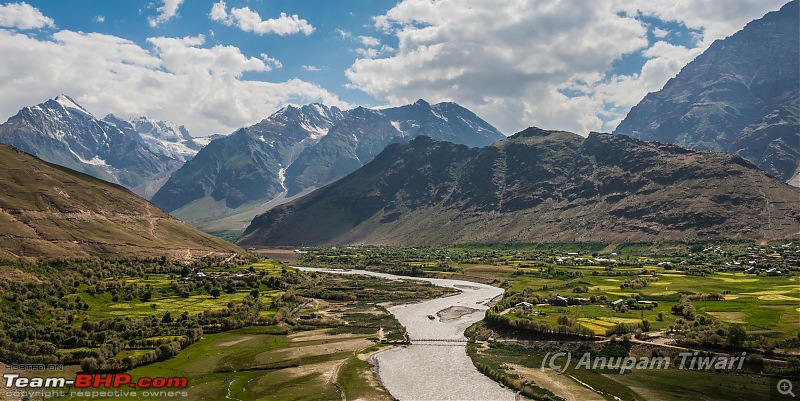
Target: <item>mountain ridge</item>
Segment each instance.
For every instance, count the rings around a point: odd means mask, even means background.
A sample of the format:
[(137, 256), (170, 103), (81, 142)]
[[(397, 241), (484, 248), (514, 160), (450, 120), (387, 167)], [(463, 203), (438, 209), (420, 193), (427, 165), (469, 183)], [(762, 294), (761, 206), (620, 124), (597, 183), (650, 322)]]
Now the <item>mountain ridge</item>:
[(152, 199), (153, 203), (169, 212), (173, 211), (203, 197), (210, 197), (217, 201), (224, 201), (226, 208), (235, 209), (246, 204), (277, 196), (285, 190), (279, 172), (292, 162), (303, 149), (323, 137), (334, 122), (342, 118), (343, 114), (338, 108), (312, 104), (300, 108), (287, 106), (256, 124), (238, 130), (226, 137), (212, 141), (182, 168), (176, 171)]
[(125, 120), (110, 114), (102, 118), (102, 120), (112, 124), (123, 130), (131, 130), (137, 133), (142, 141), (149, 149), (155, 153), (159, 153), (181, 162), (185, 162), (192, 158), (204, 145), (197, 143), (184, 126), (169, 121), (161, 120), (157, 120), (144, 116), (133, 117), (129, 119)]
[[(152, 136), (141, 135), (133, 124), (110, 115), (100, 120), (68, 96), (61, 95), (34, 106), (26, 106), (0, 126), (0, 142), (8, 144), (43, 159), (114, 183), (118, 183), (146, 197), (154, 193), (154, 181), (161, 180), (179, 168), (187, 158), (191, 157), (192, 150), (184, 144), (175, 143), (168, 145)], [(178, 152), (169, 149), (172, 144), (188, 151)], [(156, 124), (166, 125), (171, 123), (148, 120)], [(193, 148), (199, 147), (192, 143)]]
[[(572, 133), (531, 128), (485, 148), (470, 148), (419, 136), (407, 144), (392, 144), (372, 161), (341, 180), (256, 217), (238, 242), (245, 246), (374, 244), (411, 245), (480, 242), (683, 240), (694, 238), (780, 238), (800, 235), (800, 191), (771, 178), (741, 157), (712, 152), (691, 150), (668, 144), (641, 141), (624, 136), (592, 133), (585, 139)], [(778, 205), (787, 205), (787, 211), (780, 211)]]
[(687, 65), (659, 91), (650, 93), (630, 111), (613, 133), (649, 140), (655, 140), (698, 149), (719, 151), (739, 155), (751, 161), (768, 173), (786, 182), (800, 173), (800, 15), (800, 1), (793, 0), (781, 8), (747, 24), (744, 28), (727, 38), (715, 41), (706, 51)]
[(274, 206), (341, 178), (363, 165), (391, 143), (407, 141), (414, 136), (433, 131), (445, 138), (463, 137), (468, 144), (486, 146), (505, 136), (471, 112), (453, 103), (430, 104), (421, 100), (411, 105), (382, 109), (369, 109), (361, 107), (345, 111), (320, 104), (313, 104), (300, 107), (287, 106), (253, 126), (244, 127), (228, 137), (213, 142), (174, 174), (153, 198), (155, 204), (174, 215), (208, 232), (231, 230), (240, 232), (254, 216)]
[(241, 248), (199, 231), (172, 217), (123, 187), (59, 165), (43, 161), (27, 153), (4, 144), (0, 144), (0, 257), (8, 259), (31, 258), (142, 257), (166, 256), (177, 259), (189, 259), (214, 254), (244, 253)]

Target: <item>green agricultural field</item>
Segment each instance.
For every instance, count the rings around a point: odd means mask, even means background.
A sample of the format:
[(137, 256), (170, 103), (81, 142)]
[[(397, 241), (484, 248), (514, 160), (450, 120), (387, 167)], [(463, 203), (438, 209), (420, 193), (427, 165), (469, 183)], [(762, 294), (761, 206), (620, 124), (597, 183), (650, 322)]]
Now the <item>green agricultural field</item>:
[[(223, 333), (204, 335), (202, 339), (172, 359), (135, 369), (129, 372), (134, 379), (142, 377), (189, 377), (189, 385), (185, 390), (188, 394), (187, 400), (220, 400), (229, 397), (242, 400), (300, 399), (325, 395), (332, 399), (337, 397), (337, 388), (322, 377), (336, 363), (345, 361), (352, 353), (334, 353), (317, 356), (308, 355), (307, 348), (312, 348), (322, 342), (294, 341), (287, 334), (277, 334), (274, 327), (255, 326)], [(331, 343), (350, 340), (341, 340), (331, 337)], [(64, 400), (77, 400), (82, 398), (68, 397)], [(108, 399), (136, 399), (136, 397)]]
[(736, 373), (721, 374), (711, 371), (680, 369), (674, 368), (649, 370), (641, 369), (621, 374), (617, 371), (577, 369), (575, 360), (562, 375), (540, 370), (546, 353), (534, 349), (500, 345), (478, 349), (470, 355), (481, 363), (495, 366), (504, 374), (513, 375), (536, 386), (552, 392), (557, 396), (567, 399), (574, 397), (584, 397), (578, 399), (614, 399), (631, 400), (642, 399), (675, 400), (698, 399), (715, 400), (719, 399), (744, 401), (764, 398), (770, 391), (770, 386), (774, 384), (770, 378), (760, 376), (747, 370)]
[[(161, 316), (168, 311), (175, 316), (185, 312), (196, 314), (205, 311), (225, 308), (231, 302), (235, 304), (241, 303), (244, 296), (248, 295), (250, 291), (244, 291), (231, 294), (223, 293), (217, 298), (207, 295), (194, 295), (184, 298), (173, 296), (169, 297), (155, 298), (146, 302), (136, 299), (126, 302), (112, 302), (110, 294), (105, 294), (98, 296), (93, 296), (83, 293), (78, 296), (91, 306), (86, 315), (91, 319), (102, 319), (122, 317), (140, 318), (155, 315)], [(282, 293), (279, 290), (262, 293), (262, 300), (268, 301), (269, 297)]]
[[(46, 373), (52, 376), (70, 379), (78, 372), (106, 373), (123, 371), (138, 377), (188, 377), (187, 400), (238, 400), (341, 399), (342, 395), (374, 400), (391, 400), (377, 378), (369, 357), (381, 347), (380, 341), (404, 339), (405, 328), (384, 308), (383, 303), (408, 302), (447, 295), (454, 290), (412, 280), (391, 281), (374, 277), (333, 275), (301, 272), (275, 261), (248, 257), (235, 260), (204, 260), (188, 266), (164, 260), (103, 261), (67, 261), (67, 270), (61, 265), (20, 266), (10, 274), (29, 275), (28, 280), (8, 282), (0, 300), (8, 329), (0, 332), (0, 351), (14, 362), (59, 362), (66, 365), (65, 370)], [(142, 399), (143, 390), (136, 395), (112, 399)], [(78, 400), (87, 397), (75, 394), (63, 399)], [(29, 313), (23, 321), (18, 313), (21, 309)]]
[[(172, 294), (169, 290), (172, 283), (180, 279), (174, 275), (162, 274), (149, 274), (144, 277), (124, 277), (120, 281), (138, 287), (150, 287), (156, 292), (160, 291), (171, 294), (167, 296), (155, 296), (148, 301), (143, 301), (137, 298), (127, 301), (123, 300), (113, 301), (111, 292), (91, 294), (87, 291), (87, 285), (79, 286), (79, 293), (65, 297), (72, 300), (79, 298), (89, 306), (88, 310), (79, 316), (76, 322), (84, 318), (95, 319), (112, 319), (116, 317), (140, 318), (155, 315), (161, 317), (167, 311), (176, 316), (182, 313), (196, 314), (208, 310), (215, 310), (225, 308), (229, 303), (240, 304), (244, 296), (249, 294), (250, 290), (241, 290), (234, 293), (221, 293), (217, 298), (207, 294), (198, 294), (181, 297)], [(267, 277), (280, 277), (283, 270), (294, 271), (294, 269), (285, 266), (273, 260), (261, 260), (232, 270), (219, 267), (210, 267), (202, 270), (209, 273), (244, 274), (253, 271), (258, 274), (263, 274)], [(261, 285), (260, 290), (261, 299), (268, 304), (272, 298), (284, 292), (280, 290), (273, 290)]]
[[(189, 381), (186, 400), (211, 400), (224, 399), (255, 400), (340, 399), (340, 390), (351, 396), (379, 400), (390, 400), (388, 393), (379, 385), (371, 364), (365, 360), (381, 347), (375, 345), (377, 328), (364, 334), (344, 333), (329, 329), (319, 329), (288, 333), (286, 327), (274, 326), (253, 326), (221, 333), (208, 334), (173, 358), (128, 371), (134, 379), (142, 377), (187, 377)], [(380, 311), (367, 304), (334, 304), (325, 307), (345, 314), (358, 316), (370, 312), (373, 316)], [(351, 325), (357, 326), (365, 320), (351, 319)], [(138, 399), (134, 397), (109, 398), (109, 400)], [(78, 396), (62, 398), (66, 400), (79, 400)], [(390, 327), (394, 319), (383, 322)]]
[[(419, 248), (356, 247), (348, 249), (317, 248), (300, 257), (299, 264), (324, 267), (357, 267), (399, 274), (422, 275), (480, 281), (506, 288), (506, 294), (477, 326), (480, 334), (467, 335), (480, 342), (470, 348), (474, 364), (489, 377), (534, 397), (548, 396), (569, 399), (657, 399), (674, 400), (695, 398), (737, 400), (762, 399), (775, 384), (769, 375), (800, 374), (785, 361), (800, 352), (800, 247), (796, 244), (756, 244), (740, 242), (723, 242), (711, 244), (696, 243), (564, 244), (506, 244)], [(685, 370), (638, 370), (624, 374), (571, 368), (562, 374), (538, 369), (551, 346), (600, 347), (611, 341), (629, 344), (614, 351), (621, 355), (651, 356), (710, 350), (739, 356), (743, 352), (751, 356), (744, 370), (734, 372)], [(767, 275), (769, 269), (781, 270), (778, 275)], [(515, 306), (523, 300), (533, 306)]]
[[(725, 298), (719, 301), (691, 300), (697, 314), (727, 324), (743, 324), (751, 334), (786, 340), (797, 338), (800, 320), (797, 306), (800, 302), (800, 246), (723, 241), (718, 243), (690, 243), (556, 244), (482, 244), (419, 248), (383, 247), (317, 248), (300, 257), (299, 264), (340, 268), (345, 262), (352, 267), (362, 267), (404, 274), (403, 267), (421, 267), (421, 274), (444, 275), (454, 278), (479, 279), (507, 288), (506, 299), (520, 299), (534, 295), (542, 299), (556, 296), (605, 299), (588, 305), (556, 306), (538, 306), (532, 311), (505, 311), (511, 316), (554, 323), (558, 316), (567, 316), (578, 319), (581, 324), (600, 334), (603, 324), (596, 319), (632, 324), (647, 319), (652, 330), (663, 331), (687, 319), (671, 310), (683, 297), (720, 294)], [(651, 309), (630, 309), (623, 312), (614, 310), (609, 303), (621, 299), (626, 302), (632, 298), (659, 303)], [(780, 268), (784, 273), (779, 276), (743, 273), (744, 268), (758, 266), (762, 272), (771, 267)], [(625, 281), (650, 280), (645, 286), (621, 287)], [(545, 312), (548, 316), (534, 316), (531, 312)]]
[[(553, 315), (566, 315), (578, 318), (617, 317), (617, 323), (633, 323), (644, 319), (649, 320), (655, 329), (664, 329), (680, 318), (671, 314), (670, 307), (679, 300), (681, 295), (725, 293), (725, 301), (694, 301), (693, 305), (700, 313), (712, 318), (718, 318), (720, 312), (736, 311), (740, 313), (734, 323), (744, 324), (748, 330), (754, 333), (772, 333), (778, 337), (789, 338), (795, 336), (800, 325), (800, 315), (796, 311), (800, 296), (800, 285), (786, 277), (773, 277), (746, 275), (740, 273), (712, 274), (705, 276), (676, 275), (672, 273), (664, 273), (662, 269), (655, 269), (652, 274), (631, 276), (609, 277), (592, 275), (596, 267), (575, 266), (562, 268), (566, 272), (578, 272), (582, 276), (574, 278), (552, 278), (523, 273), (500, 267), (492, 268), (485, 267), (464, 269), (464, 274), (474, 275), (505, 282), (510, 294), (528, 290), (543, 296), (550, 294), (588, 298), (605, 296), (609, 301), (634, 297), (659, 302), (659, 306), (646, 310), (629, 310), (623, 313), (614, 312), (608, 305), (579, 305), (567, 307), (546, 306), (533, 309)], [(653, 277), (659, 279), (642, 288), (621, 289), (619, 285), (626, 279), (634, 279), (640, 277)], [(573, 293), (572, 288), (586, 286), (587, 293)], [(665, 314), (662, 322), (658, 320), (658, 312)], [(553, 321), (552, 317), (541, 320)], [(614, 270), (622, 272), (626, 269)]]

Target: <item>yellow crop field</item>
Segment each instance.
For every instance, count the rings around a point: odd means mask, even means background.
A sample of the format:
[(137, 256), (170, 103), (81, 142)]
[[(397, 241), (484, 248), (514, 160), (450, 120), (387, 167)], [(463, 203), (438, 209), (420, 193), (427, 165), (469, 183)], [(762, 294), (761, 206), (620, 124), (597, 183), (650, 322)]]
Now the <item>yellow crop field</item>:
[(796, 301), (800, 302), (800, 298), (787, 296), (785, 295), (763, 295), (758, 297), (758, 299), (762, 300), (773, 301)]

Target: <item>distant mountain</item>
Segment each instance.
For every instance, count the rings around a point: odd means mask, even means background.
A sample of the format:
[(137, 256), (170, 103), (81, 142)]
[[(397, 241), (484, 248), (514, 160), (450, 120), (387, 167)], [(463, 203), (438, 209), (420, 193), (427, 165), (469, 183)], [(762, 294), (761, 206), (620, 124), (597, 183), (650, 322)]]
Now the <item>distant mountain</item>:
[(310, 188), (315, 188), (334, 181), (350, 173), (374, 157), (386, 146), (394, 141), (400, 140), (403, 136), (380, 112), (359, 107), (349, 112), (347, 116), (331, 128), (326, 136), (322, 137), (316, 145), (307, 147), (298, 155), (297, 159), (285, 169), (287, 195), (292, 196)]
[(149, 200), (167, 181), (171, 175), (175, 171), (184, 163), (190, 159), (212, 139), (210, 138), (192, 138), (187, 129), (182, 125), (178, 125), (169, 121), (154, 120), (143, 116), (124, 120), (110, 114), (102, 119), (130, 135), (137, 138), (147, 149), (156, 154), (164, 156), (170, 160), (180, 163), (170, 162), (167, 170), (152, 176), (144, 182), (130, 189)]
[[(269, 117), (254, 125), (240, 129), (229, 136), (213, 140), (193, 158), (171, 176), (167, 182), (152, 199), (153, 203), (185, 221), (197, 226), (199, 222), (214, 221), (238, 209), (248, 210), (263, 204), (285, 192), (284, 173), (286, 168), (305, 147), (315, 144), (338, 121), (344, 117), (344, 113), (335, 107), (313, 104), (298, 108), (291, 106), (285, 107)], [(253, 219), (254, 213), (245, 220)], [(242, 230), (241, 222), (236, 228)]]
[(392, 125), (400, 131), (407, 137), (414, 137), (422, 135), (438, 140), (467, 145), (471, 147), (482, 147), (490, 145), (506, 137), (498, 130), (469, 110), (453, 102), (445, 102), (432, 105), (421, 99), (413, 104), (380, 110), (381, 114), (385, 115), (390, 120)]
[(194, 258), (216, 253), (220, 254), (242, 252), (241, 248), (201, 232), (170, 216), (123, 187), (100, 180), (64, 167), (48, 163), (6, 145), (0, 144), (0, 254), (0, 258), (32, 257), (37, 258), (112, 257), (144, 256), (148, 257), (167, 256), (175, 258)]
[[(67, 96), (62, 95), (38, 105), (24, 108), (0, 126), (0, 142), (8, 144), (48, 161), (127, 187), (144, 196), (152, 195), (159, 180), (163, 181), (200, 147), (190, 140), (173, 138), (169, 132), (173, 124), (140, 118), (128, 122), (110, 115), (100, 120)], [(184, 128), (180, 135), (188, 134)], [(153, 125), (152, 129), (147, 129), (148, 124)]]
[(703, 53), (685, 67), (658, 92), (648, 94), (639, 104), (634, 107), (614, 132), (638, 138), (672, 143), (691, 148), (720, 151), (738, 155), (754, 163), (768, 173), (785, 181), (793, 177), (800, 185), (800, 105), (800, 2), (795, 0), (757, 20), (751, 22), (740, 31), (725, 39), (716, 41)]
[(184, 126), (167, 121), (155, 120), (144, 116), (123, 120), (109, 113), (103, 120), (114, 125), (123, 130), (128, 129), (136, 132), (143, 142), (152, 152), (164, 155), (170, 158), (184, 162), (192, 158), (204, 145), (194, 140)]
[(347, 117), (332, 128), (328, 134), (320, 140), (316, 146), (306, 148), (286, 170), (287, 195), (291, 197), (309, 189), (313, 189), (332, 182), (348, 174), (373, 158), (391, 143), (406, 141), (419, 135), (425, 135), (437, 140), (442, 140), (474, 147), (484, 147), (506, 137), (499, 131), (470, 111), (454, 103), (442, 103), (431, 105), (423, 100), (418, 100), (415, 104), (380, 110), (372, 110), (359, 107), (348, 112)]
[(199, 145), (201, 149), (207, 145), (207, 144), (216, 139), (224, 138), (225, 136), (226, 135), (218, 134), (212, 134), (212, 135), (205, 137), (193, 137), (192, 139), (195, 144)]
[(407, 141), (417, 135), (430, 135), (443, 140), (451, 140), (473, 146), (486, 146), (506, 137), (468, 110), (453, 103), (429, 104), (421, 100), (411, 105), (380, 110), (361, 108), (345, 111), (317, 104), (300, 107), (286, 107), (256, 125), (242, 129), (227, 137), (213, 141), (175, 173), (152, 200), (158, 206), (187, 222), (210, 232), (231, 230), (240, 232), (255, 216), (288, 199), (305, 193), (343, 177), (366, 163), (391, 143)]
[(486, 148), (475, 148), (419, 137), (406, 144), (392, 144), (373, 160), (337, 182), (275, 208), (255, 218), (238, 243), (242, 245), (323, 245), (357, 243), (418, 245), (475, 242), (520, 241), (597, 241), (680, 240), (700, 238), (774, 239), (800, 235), (800, 190), (768, 176), (741, 157), (714, 152), (690, 150), (673, 145), (642, 141), (619, 135), (592, 133), (586, 139), (571, 133), (531, 128)]

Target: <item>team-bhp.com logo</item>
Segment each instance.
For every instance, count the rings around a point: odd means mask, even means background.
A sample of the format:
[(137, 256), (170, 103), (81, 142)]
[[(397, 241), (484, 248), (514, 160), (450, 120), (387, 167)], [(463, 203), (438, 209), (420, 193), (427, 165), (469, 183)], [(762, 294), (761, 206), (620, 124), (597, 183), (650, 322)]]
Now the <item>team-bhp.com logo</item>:
[[(147, 397), (188, 397), (187, 391), (183, 391), (188, 385), (188, 379), (184, 377), (142, 377), (134, 380), (130, 374), (77, 374), (75, 380), (68, 380), (62, 377), (22, 377), (18, 374), (12, 373), (3, 374), (6, 397), (42, 397), (49, 398), (54, 396), (93, 397), (113, 397), (117, 396), (134, 397), (141, 395)], [(71, 391), (66, 391), (66, 387), (71, 387)]]

